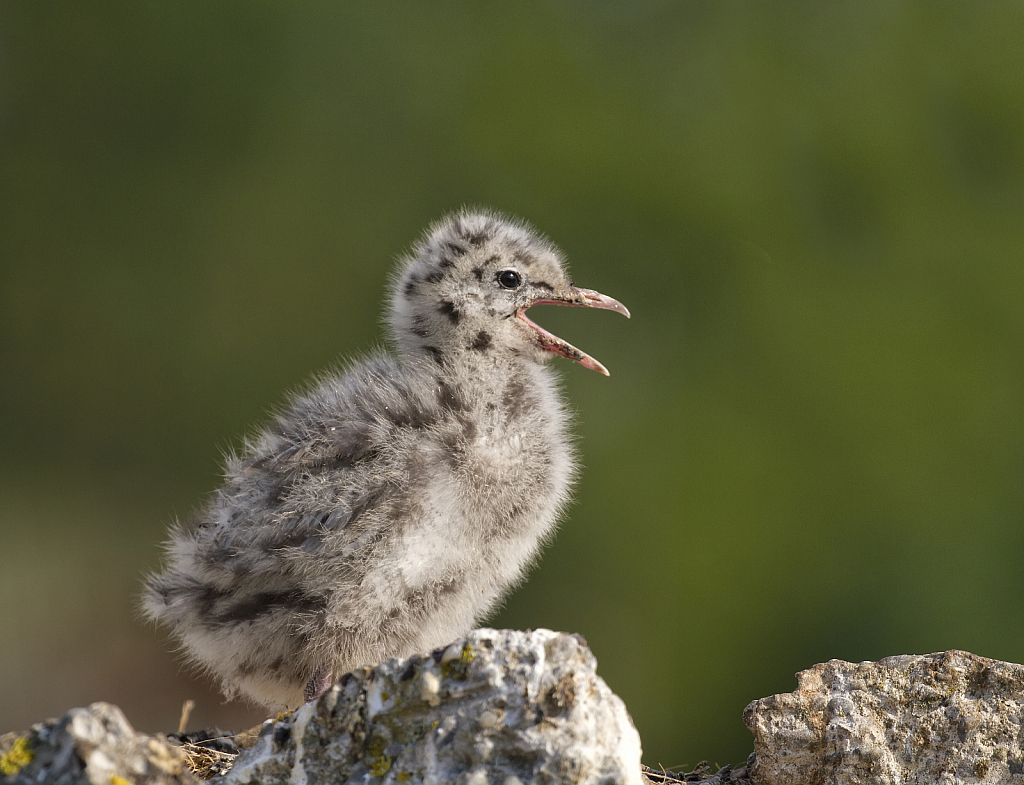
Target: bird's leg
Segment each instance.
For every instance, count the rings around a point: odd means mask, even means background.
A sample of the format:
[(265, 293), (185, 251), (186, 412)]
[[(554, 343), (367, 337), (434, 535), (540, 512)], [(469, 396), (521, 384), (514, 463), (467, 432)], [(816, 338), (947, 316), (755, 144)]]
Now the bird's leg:
[(320, 697), (331, 685), (333, 680), (331, 671), (325, 667), (321, 667), (316, 670), (314, 674), (307, 683), (304, 689), (304, 701), (308, 703)]

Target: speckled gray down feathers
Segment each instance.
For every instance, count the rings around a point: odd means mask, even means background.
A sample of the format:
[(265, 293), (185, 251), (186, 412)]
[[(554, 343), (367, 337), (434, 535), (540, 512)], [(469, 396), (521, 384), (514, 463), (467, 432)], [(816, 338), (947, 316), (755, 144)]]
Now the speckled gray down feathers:
[(391, 297), (389, 319), (397, 356), (374, 356), (317, 383), (296, 399), (226, 467), (226, 483), (189, 525), (172, 531), (165, 571), (149, 578), (143, 603), (147, 616), (170, 626), (190, 661), (217, 677), (228, 696), (239, 695), (272, 708), (293, 707), (354, 667), (431, 650), (467, 633), (517, 583), (554, 527), (567, 501), (576, 470), (569, 421), (552, 373), (541, 362), (556, 353), (606, 373), (598, 362), (529, 321), (522, 312), (539, 301), (627, 311), (616, 301), (570, 283), (559, 251), (525, 225), (488, 213), (459, 213), (433, 226), (401, 265)]

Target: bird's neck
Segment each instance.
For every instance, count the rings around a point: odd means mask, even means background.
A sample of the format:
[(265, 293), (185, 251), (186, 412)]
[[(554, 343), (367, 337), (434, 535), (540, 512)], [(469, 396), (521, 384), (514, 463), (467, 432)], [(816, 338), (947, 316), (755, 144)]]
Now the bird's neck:
[(532, 409), (536, 407), (547, 408), (547, 404), (557, 404), (558, 397), (556, 377), (552, 369), (534, 359), (509, 352), (499, 353), (461, 352), (452, 356), (439, 356), (428, 353), (409, 356), (434, 379), (437, 387), (455, 392), (466, 405), (475, 409), (499, 409), (518, 408), (526, 404)]

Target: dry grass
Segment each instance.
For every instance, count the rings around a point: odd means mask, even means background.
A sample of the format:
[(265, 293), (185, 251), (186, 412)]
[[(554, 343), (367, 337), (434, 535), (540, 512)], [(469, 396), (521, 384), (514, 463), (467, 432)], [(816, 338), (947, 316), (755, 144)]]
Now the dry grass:
[(209, 779), (215, 776), (222, 776), (229, 771), (237, 757), (238, 753), (231, 753), (209, 748), (193, 743), (187, 742), (181, 745), (185, 753), (187, 766), (194, 775), (203, 780)]

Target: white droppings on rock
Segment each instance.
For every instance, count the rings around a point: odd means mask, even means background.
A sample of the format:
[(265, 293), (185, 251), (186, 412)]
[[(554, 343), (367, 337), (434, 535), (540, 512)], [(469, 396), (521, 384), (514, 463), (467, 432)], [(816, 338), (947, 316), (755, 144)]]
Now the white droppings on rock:
[(450, 644), (444, 651), (439, 662), (445, 664), (451, 662), (460, 658), (462, 651), (462, 642), (461, 641)]
[(372, 717), (388, 709), (392, 708), (395, 704), (397, 694), (393, 691), (388, 691), (387, 686), (378, 682), (373, 682), (368, 687), (366, 696), (368, 716)]
[(431, 706), (436, 707), (440, 702), (439, 692), (441, 684), (440, 680), (436, 674), (429, 670), (424, 670), (420, 677), (420, 698)]
[(304, 737), (308, 725), (316, 711), (317, 702), (311, 702), (304, 705), (295, 712), (291, 719), (291, 739), (294, 743), (295, 756), (289, 779), (290, 785), (306, 785), (307, 779), (304, 763), (305, 750)]

